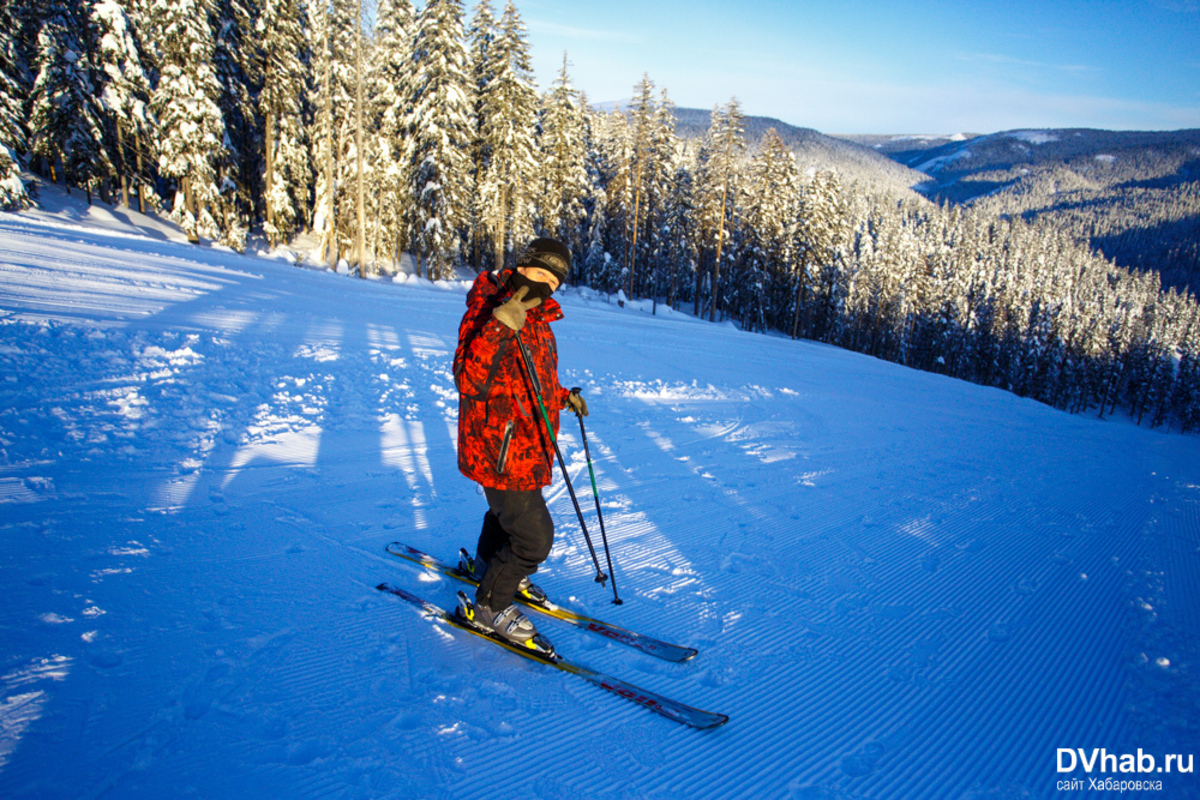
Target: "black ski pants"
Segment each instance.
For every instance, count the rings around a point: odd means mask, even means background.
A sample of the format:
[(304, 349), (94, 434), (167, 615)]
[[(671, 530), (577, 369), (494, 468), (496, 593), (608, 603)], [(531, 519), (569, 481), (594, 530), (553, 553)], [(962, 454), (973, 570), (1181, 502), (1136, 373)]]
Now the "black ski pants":
[(507, 491), (484, 487), (489, 509), (485, 514), (476, 552), (477, 559), (489, 565), (477, 591), (476, 601), (495, 611), (503, 610), (511, 604), (521, 582), (526, 577), (533, 574), (550, 553), (554, 534), (553, 522), (540, 489), (528, 491)]

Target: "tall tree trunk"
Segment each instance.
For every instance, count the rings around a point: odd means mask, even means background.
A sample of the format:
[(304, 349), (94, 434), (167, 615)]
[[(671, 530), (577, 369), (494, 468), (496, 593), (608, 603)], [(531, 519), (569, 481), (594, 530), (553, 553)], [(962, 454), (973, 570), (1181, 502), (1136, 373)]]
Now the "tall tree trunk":
[(715, 321), (716, 313), (719, 297), (720, 263), (723, 249), (725, 228), (726, 207), (729, 197), (729, 192), (732, 175), (732, 140), (726, 146), (724, 169), (724, 176), (721, 201), (719, 212), (717, 244), (713, 270), (712, 303), (710, 321)]
[(126, 167), (125, 151), (121, 124), (115, 125), (117, 140), (117, 150), (119, 163), (118, 168), (120, 172), (120, 178), (122, 197), (122, 204), (126, 209), (130, 209), (129, 200), (129, 192), (128, 171)]
[(503, 183), (501, 188), (500, 205), (501, 212), (494, 242), (495, 269), (503, 269), (506, 264), (506, 253), (507, 223), (508, 187), (507, 183)]
[(324, 114), (326, 124), (327, 154), (325, 167), (328, 204), (325, 233), (323, 239), (323, 259), (335, 269), (338, 263), (337, 252), (337, 238), (335, 220), (335, 197), (336, 193), (335, 182), (335, 151), (336, 141), (333, 116), (332, 51), (328, 39), (330, 35), (329, 25), (333, 22), (327, 18), (325, 29), (326, 41), (323, 43), (326, 49), (324, 77), (324, 89), (325, 93)]
[(719, 293), (720, 261), (722, 256), (725, 224), (724, 211), (727, 193), (728, 180), (723, 190), (716, 250), (713, 264), (712, 297), (712, 305), (710, 311), (710, 321), (715, 321)]
[[(481, 261), (482, 255), (481, 241), (482, 235), (482, 222), (478, 213), (479, 205), (475, 204), (475, 211), (471, 230), (474, 259), (474, 269), (477, 275), (483, 270)], [(476, 147), (474, 157), (474, 173), (477, 181), (481, 174), (482, 166), (482, 155), (481, 148)]]
[(188, 241), (193, 244), (199, 244), (199, 238), (197, 228), (199, 215), (197, 211), (192, 181), (190, 176), (185, 176), (181, 180), (185, 198), (185, 209), (192, 217), (192, 224), (189, 228), (188, 232)]
[(274, 155), (275, 123), (276, 117), (274, 109), (268, 109), (265, 121), (265, 164), (264, 189), (266, 200), (266, 219), (269, 232), (269, 245), (273, 248), (279, 243), (275, 226), (275, 212), (273, 203), (271, 199), (274, 181)]
[(639, 218), (641, 198), (641, 188), (642, 180), (641, 175), (642, 165), (639, 163), (635, 179), (634, 192), (632, 242), (628, 252), (629, 276), (627, 294), (631, 300), (635, 297), (634, 292), (637, 252), (639, 228)]
[(356, 130), (357, 232), (357, 258), (360, 277), (365, 279), (367, 275), (367, 265), (365, 241), (365, 232), (366, 220), (363, 154), (364, 125), (363, 96), (364, 73), (363, 65), (362, 0), (359, 0), (356, 28)]
[(805, 299), (806, 278), (807, 266), (807, 256), (801, 258), (798, 273), (797, 290), (792, 331), (792, 338), (797, 339), (800, 326), (801, 312)]
[(143, 150), (141, 144), (141, 137), (139, 132), (135, 130), (134, 137), (134, 145), (136, 157), (137, 171), (137, 181), (139, 209), (139, 213), (145, 214), (146, 210), (145, 185), (145, 175), (143, 155)]

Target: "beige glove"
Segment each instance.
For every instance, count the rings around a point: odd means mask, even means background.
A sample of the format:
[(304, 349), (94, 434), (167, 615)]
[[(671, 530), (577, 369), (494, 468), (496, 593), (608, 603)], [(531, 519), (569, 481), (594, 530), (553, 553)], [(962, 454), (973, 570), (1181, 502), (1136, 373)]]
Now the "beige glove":
[(583, 416), (588, 416), (588, 408), (586, 400), (582, 396), (580, 387), (572, 387), (565, 403), (569, 409), (578, 415)]
[(524, 301), (524, 297), (528, 291), (528, 287), (522, 285), (510, 299), (493, 310), (493, 317), (509, 328), (518, 332), (524, 327), (528, 311), (541, 303), (541, 298), (535, 298), (529, 301)]

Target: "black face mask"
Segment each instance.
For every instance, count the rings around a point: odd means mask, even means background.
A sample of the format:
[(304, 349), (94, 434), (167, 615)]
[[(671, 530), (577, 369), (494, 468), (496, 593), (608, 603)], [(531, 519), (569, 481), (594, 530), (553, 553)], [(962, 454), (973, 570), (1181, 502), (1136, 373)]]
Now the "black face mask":
[(544, 301), (550, 297), (554, 291), (550, 284), (530, 279), (514, 269), (507, 280), (507, 286), (515, 293), (522, 285), (529, 288), (524, 298), (528, 299), (539, 298)]

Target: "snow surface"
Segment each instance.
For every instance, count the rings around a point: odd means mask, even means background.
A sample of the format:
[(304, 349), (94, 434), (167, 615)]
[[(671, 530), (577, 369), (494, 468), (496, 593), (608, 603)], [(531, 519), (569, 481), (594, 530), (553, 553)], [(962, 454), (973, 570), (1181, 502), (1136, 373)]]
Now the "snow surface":
[(1039, 145), (1059, 141), (1059, 136), (1049, 131), (1041, 130), (1024, 130), (1022, 131), (1014, 131), (1007, 134), (1010, 138), (1014, 138), (1032, 144)]
[(958, 160), (971, 158), (973, 154), (969, 149), (960, 149), (945, 155), (938, 156), (922, 163), (914, 169), (928, 174), (940, 170), (947, 164)]
[[(448, 557), (475, 539), (485, 502), (455, 468), (456, 399), (450, 369), (464, 290), (348, 278), (178, 242), (174, 231), (133, 235), (113, 211), (104, 227), (66, 206), (57, 214), (0, 215), (0, 525), (0, 797), (679, 798), (1090, 798), (1103, 792), (1058, 790), (1058, 781), (1089, 775), (1056, 773), (1057, 748), (1104, 748), (1110, 753), (1195, 754), (1200, 706), (1194, 673), (1200, 606), (1200, 452), (1196, 439), (1065, 414), (1025, 399), (815, 344), (753, 334), (568, 291), (557, 331), (565, 384), (585, 387), (589, 432), (623, 607), (596, 585), (562, 481), (546, 491), (560, 534), (538, 583), (600, 618), (701, 649), (689, 664), (668, 664), (549, 620), (540, 625), (563, 652), (642, 686), (732, 718), (721, 730), (686, 729), (573, 678), (442, 628), (373, 587), (384, 579), (447, 605), (457, 587), (384, 554), (393, 539)], [(588, 486), (578, 431), (568, 419), (561, 440), (577, 487)], [(1165, 798), (1200, 796), (1196, 775), (1155, 774)]]

